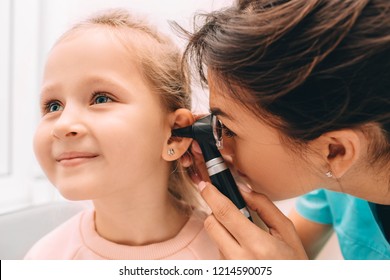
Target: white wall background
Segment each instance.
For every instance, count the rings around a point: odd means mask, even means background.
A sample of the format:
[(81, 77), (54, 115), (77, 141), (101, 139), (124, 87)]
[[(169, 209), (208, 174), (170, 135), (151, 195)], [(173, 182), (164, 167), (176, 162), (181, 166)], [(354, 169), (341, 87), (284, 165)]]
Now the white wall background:
[[(163, 31), (170, 33), (178, 39), (171, 31), (166, 20), (175, 20), (183, 26), (189, 29), (193, 13), (197, 11), (209, 11), (229, 4), (232, 0), (110, 0), (0, 0), (0, 37), (2, 38), (0, 46), (0, 214), (27, 206), (60, 199), (61, 197), (46, 179), (36, 161), (32, 149), (32, 139), (36, 125), (39, 119), (39, 110), (38, 103), (41, 75), (46, 56), (52, 45), (59, 36), (74, 23), (95, 11), (106, 8), (123, 7), (150, 15), (151, 21), (156, 23)], [(194, 101), (194, 111), (203, 112), (208, 109), (207, 92), (197, 91)], [(182, 40), (177, 42), (183, 44)]]

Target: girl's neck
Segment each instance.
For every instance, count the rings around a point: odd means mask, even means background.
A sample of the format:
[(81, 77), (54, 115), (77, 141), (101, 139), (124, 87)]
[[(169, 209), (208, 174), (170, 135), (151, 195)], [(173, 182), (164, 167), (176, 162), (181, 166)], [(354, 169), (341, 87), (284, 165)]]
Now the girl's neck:
[(95, 210), (95, 229), (100, 236), (112, 242), (125, 245), (137, 246), (150, 244), (164, 241), (173, 238), (182, 228), (188, 220), (189, 216), (185, 210), (176, 206), (177, 202), (167, 194), (165, 199), (153, 200), (148, 201), (140, 200), (136, 201), (132, 200), (123, 199), (121, 203), (108, 203), (107, 200), (103, 201), (99, 200), (94, 200)]

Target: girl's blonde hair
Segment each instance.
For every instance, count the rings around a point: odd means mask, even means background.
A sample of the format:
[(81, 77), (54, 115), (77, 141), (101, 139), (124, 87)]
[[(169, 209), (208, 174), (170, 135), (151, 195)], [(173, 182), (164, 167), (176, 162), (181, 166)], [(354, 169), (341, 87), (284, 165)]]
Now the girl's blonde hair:
[[(60, 37), (57, 43), (73, 35), (79, 31), (83, 31), (96, 28), (106, 28), (129, 49), (133, 57), (135, 57), (140, 66), (140, 70), (152, 91), (159, 95), (162, 105), (169, 113), (181, 108), (191, 109), (191, 93), (189, 77), (187, 73), (187, 67), (182, 67), (181, 60), (182, 53), (176, 44), (172, 41), (170, 37), (160, 32), (143, 17), (133, 15), (128, 11), (124, 9), (112, 9), (99, 12), (75, 25)], [(187, 205), (194, 207), (198, 207), (201, 205), (199, 196), (185, 168), (181, 165), (180, 161), (176, 161), (172, 164), (169, 182), (169, 191), (172, 196)], [(138, 40), (141, 36), (143, 40)]]

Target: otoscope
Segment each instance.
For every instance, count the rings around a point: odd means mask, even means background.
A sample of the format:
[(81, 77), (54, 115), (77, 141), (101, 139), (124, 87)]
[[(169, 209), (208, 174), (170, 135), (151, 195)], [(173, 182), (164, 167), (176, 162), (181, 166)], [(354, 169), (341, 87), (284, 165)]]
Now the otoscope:
[(217, 187), (220, 192), (230, 199), (245, 216), (252, 221), (252, 219), (244, 201), (238, 189), (234, 179), (223, 158), (217, 147), (218, 135), (215, 130), (216, 126), (211, 123), (217, 121), (215, 116), (210, 115), (211, 114), (196, 121), (193, 125), (182, 128), (174, 129), (172, 132), (172, 136), (191, 138), (197, 141), (202, 151), (206, 164), (209, 176), (213, 185)]

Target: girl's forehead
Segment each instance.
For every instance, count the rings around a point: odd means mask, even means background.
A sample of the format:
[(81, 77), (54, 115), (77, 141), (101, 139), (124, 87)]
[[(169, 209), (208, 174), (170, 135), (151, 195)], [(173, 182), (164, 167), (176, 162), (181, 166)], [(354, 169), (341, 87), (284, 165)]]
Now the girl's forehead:
[(51, 50), (51, 53), (59, 51), (73, 48), (74, 52), (78, 49), (73, 47), (77, 45), (79, 46), (79, 52), (85, 51), (87, 55), (96, 49), (100, 49), (103, 51), (97, 56), (113, 56), (110, 52), (115, 52), (119, 56), (123, 56), (123, 61), (134, 64), (139, 62), (143, 59), (141, 54), (146, 47), (145, 43), (141, 35), (133, 36), (131, 28), (125, 33), (115, 29), (103, 26), (89, 26), (71, 30), (58, 40)]
[(138, 46), (143, 44), (147, 36), (143, 34), (139, 31), (128, 27), (117, 27), (95, 24), (85, 25), (79, 26), (69, 30), (65, 33), (59, 38), (54, 46), (63, 42), (82, 37), (100, 36), (106, 40), (110, 40), (113, 42), (117, 42), (122, 44), (125, 46), (134, 48)]

